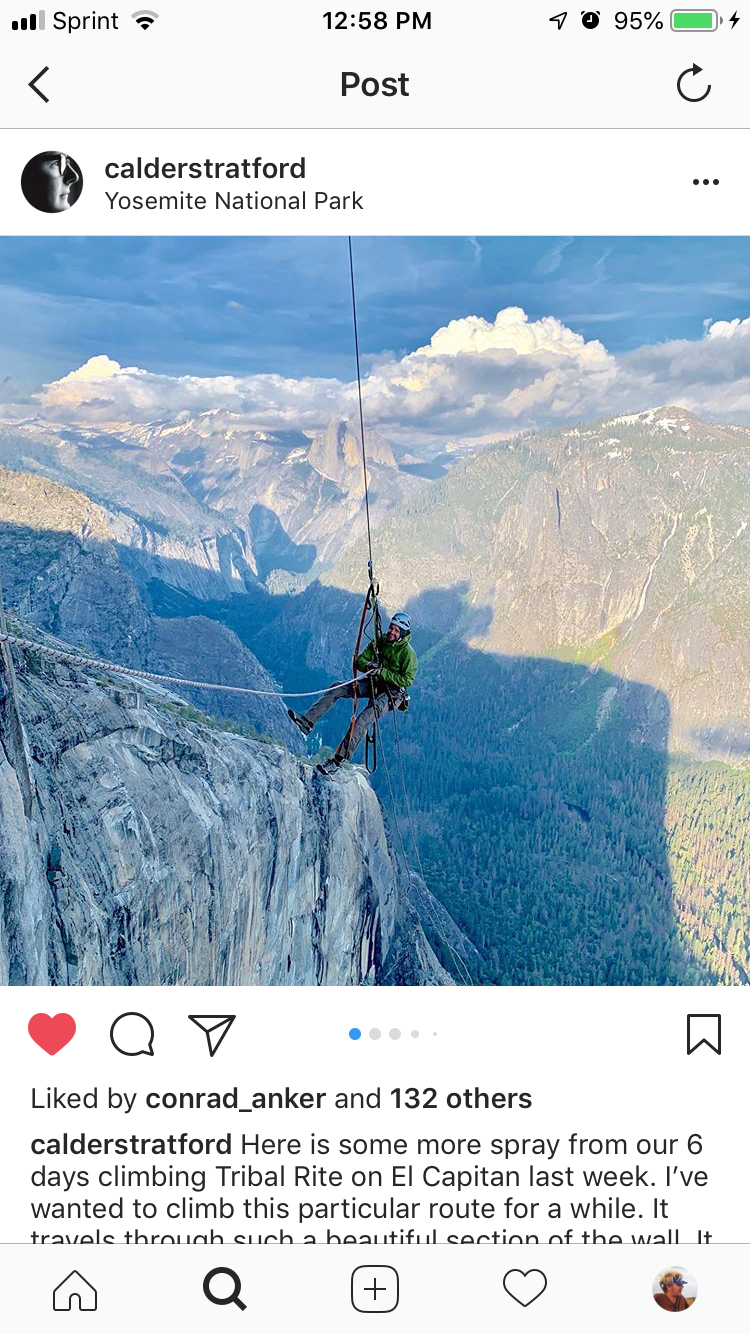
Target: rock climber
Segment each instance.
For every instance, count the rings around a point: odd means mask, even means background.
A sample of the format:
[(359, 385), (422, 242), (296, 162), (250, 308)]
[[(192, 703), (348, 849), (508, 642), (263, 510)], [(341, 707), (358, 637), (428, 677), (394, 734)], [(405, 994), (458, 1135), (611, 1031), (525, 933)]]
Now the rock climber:
[[(326, 762), (317, 766), (320, 772), (329, 775), (336, 772), (341, 764), (353, 756), (374, 720), (395, 709), (405, 709), (408, 705), (407, 691), (415, 679), (418, 663), (417, 656), (411, 644), (411, 621), (407, 611), (398, 611), (392, 618), (386, 633), (377, 635), (355, 661), (357, 670), (365, 678), (357, 682), (357, 695), (367, 701), (366, 706), (358, 712), (353, 728), (348, 728), (334, 755)], [(334, 685), (301, 716), (289, 709), (289, 716), (306, 737), (317, 723), (338, 700), (354, 698), (355, 686), (350, 683)]]

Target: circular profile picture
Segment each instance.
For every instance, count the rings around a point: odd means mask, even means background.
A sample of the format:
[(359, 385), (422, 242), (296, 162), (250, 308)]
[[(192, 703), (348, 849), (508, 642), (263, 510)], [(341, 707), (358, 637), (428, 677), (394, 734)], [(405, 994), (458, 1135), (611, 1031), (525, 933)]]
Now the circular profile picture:
[(662, 1309), (669, 1312), (682, 1312), (688, 1310), (694, 1303), (697, 1297), (697, 1286), (694, 1276), (684, 1268), (674, 1266), (656, 1275), (652, 1285), (653, 1296), (657, 1305)]
[(24, 168), (21, 179), (21, 188), (26, 201), (37, 210), (48, 213), (58, 213), (66, 211), (76, 203), (82, 192), (83, 182), (82, 172), (76, 161), (66, 153), (54, 151), (40, 153), (31, 158)]

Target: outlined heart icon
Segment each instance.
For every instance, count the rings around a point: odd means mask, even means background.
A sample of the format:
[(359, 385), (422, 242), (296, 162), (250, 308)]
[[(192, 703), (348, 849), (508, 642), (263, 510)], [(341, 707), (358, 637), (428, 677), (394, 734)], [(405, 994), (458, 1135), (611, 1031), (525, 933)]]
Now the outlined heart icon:
[(28, 1031), (32, 1040), (50, 1055), (55, 1055), (71, 1041), (76, 1031), (76, 1023), (72, 1016), (66, 1013), (59, 1013), (54, 1016), (50, 1016), (45, 1013), (37, 1013), (29, 1020)]
[(513, 1269), (506, 1273), (503, 1280), (503, 1285), (507, 1293), (517, 1302), (524, 1307), (528, 1306), (544, 1292), (547, 1286), (546, 1276), (541, 1270), (535, 1269), (524, 1271)]

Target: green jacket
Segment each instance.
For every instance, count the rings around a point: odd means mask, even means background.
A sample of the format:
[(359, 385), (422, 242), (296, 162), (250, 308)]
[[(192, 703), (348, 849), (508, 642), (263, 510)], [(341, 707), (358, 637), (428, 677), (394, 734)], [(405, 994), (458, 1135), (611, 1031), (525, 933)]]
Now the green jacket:
[(375, 663), (381, 663), (378, 680), (405, 690), (410, 687), (416, 677), (418, 662), (417, 656), (411, 645), (409, 636), (390, 643), (384, 634), (371, 642), (356, 660), (357, 670), (365, 672)]

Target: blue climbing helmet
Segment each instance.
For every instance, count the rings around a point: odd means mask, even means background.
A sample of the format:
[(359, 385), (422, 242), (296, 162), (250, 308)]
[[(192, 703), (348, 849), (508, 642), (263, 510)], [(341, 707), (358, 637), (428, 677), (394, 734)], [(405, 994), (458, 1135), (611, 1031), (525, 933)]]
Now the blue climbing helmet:
[(408, 635), (411, 631), (411, 620), (409, 614), (405, 611), (397, 611), (391, 618), (391, 624), (397, 625), (401, 631), (403, 635)]

